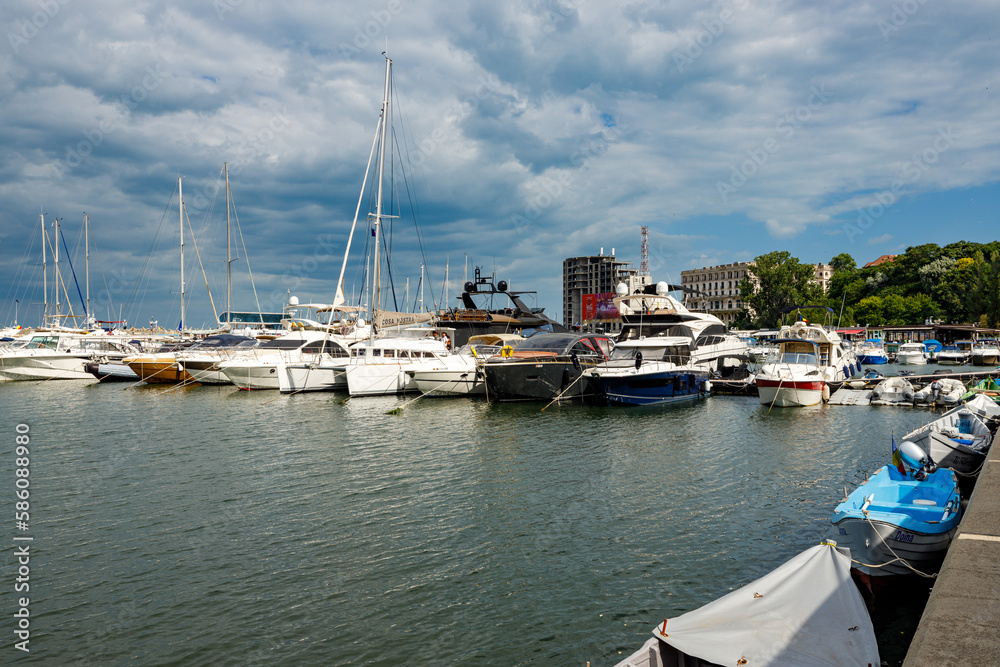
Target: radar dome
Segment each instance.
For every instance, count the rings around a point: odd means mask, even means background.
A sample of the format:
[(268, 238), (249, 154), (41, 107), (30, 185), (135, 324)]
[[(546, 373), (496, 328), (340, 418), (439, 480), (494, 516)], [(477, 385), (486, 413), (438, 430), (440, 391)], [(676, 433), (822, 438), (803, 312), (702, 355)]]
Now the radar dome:
[(475, 284), (470, 281), (466, 281), (468, 282), (465, 282), (463, 287), (465, 292), (473, 292), (475, 288)]
[(288, 300), (288, 305), (291, 306), (298, 306), (299, 304), (299, 299), (295, 296), (290, 296)]
[(668, 284), (664, 281), (659, 281), (656, 286), (656, 293), (662, 296), (668, 294), (670, 290)]
[(616, 285), (616, 291), (617, 295), (622, 296), (626, 296), (628, 293), (628, 288), (626, 284), (621, 282)]
[(508, 285), (506, 281), (502, 280), (497, 283), (497, 290), (501, 292), (506, 292), (508, 288)]

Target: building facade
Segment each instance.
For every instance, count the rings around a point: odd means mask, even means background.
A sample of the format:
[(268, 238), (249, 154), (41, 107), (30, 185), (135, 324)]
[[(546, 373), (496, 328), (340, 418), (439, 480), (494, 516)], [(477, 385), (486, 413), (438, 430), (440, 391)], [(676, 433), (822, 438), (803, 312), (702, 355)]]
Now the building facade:
[[(681, 278), (684, 289), (682, 302), (688, 309), (706, 312), (714, 315), (728, 325), (733, 324), (744, 305), (739, 286), (740, 281), (747, 275), (747, 270), (754, 262), (738, 262), (730, 264), (691, 270), (681, 271)], [(833, 271), (832, 266), (824, 264), (815, 264), (814, 269), (814, 280), (826, 293)], [(751, 274), (750, 278), (753, 283), (755, 279)]]
[(734, 322), (738, 314), (744, 307), (738, 283), (744, 278), (751, 262), (739, 262), (731, 264), (681, 271), (681, 283), (683, 290), (682, 303), (687, 309), (711, 313), (728, 325)]
[(594, 315), (588, 303), (592, 303), (596, 294), (599, 302), (602, 294), (605, 303), (613, 296), (619, 283), (625, 283), (631, 293), (641, 290), (642, 286), (650, 284), (650, 276), (641, 276), (637, 270), (632, 268), (631, 262), (617, 262), (613, 249), (611, 255), (605, 255), (602, 248), (599, 255), (567, 258), (563, 263), (563, 324), (568, 327), (578, 327), (588, 330), (599, 328), (610, 333), (620, 329), (620, 323), (616, 318), (610, 319)]

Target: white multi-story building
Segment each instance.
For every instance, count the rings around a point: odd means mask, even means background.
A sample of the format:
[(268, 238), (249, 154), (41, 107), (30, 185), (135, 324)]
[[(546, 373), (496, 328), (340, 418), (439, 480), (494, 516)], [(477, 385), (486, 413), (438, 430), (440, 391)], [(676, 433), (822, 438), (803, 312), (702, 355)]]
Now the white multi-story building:
[[(682, 303), (689, 309), (707, 312), (716, 316), (728, 325), (734, 322), (738, 314), (744, 307), (739, 285), (740, 281), (747, 275), (747, 270), (754, 262), (740, 262), (729, 264), (684, 271), (681, 272), (682, 285), (685, 289)], [(814, 281), (826, 291), (833, 271), (832, 266), (817, 263), (814, 267)], [(750, 279), (754, 283), (754, 278), (751, 273)]]
[(729, 326), (744, 307), (740, 293), (739, 284), (746, 274), (751, 262), (736, 263), (698, 269), (681, 271), (681, 284), (684, 289), (682, 303), (687, 309), (707, 312), (717, 317)]

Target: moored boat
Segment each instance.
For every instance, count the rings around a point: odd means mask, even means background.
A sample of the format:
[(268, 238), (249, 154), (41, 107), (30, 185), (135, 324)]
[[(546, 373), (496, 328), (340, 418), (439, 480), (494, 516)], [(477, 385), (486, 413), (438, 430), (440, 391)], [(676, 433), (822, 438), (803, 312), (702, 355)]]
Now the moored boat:
[(970, 364), (980, 366), (991, 366), (1000, 363), (1000, 343), (995, 339), (980, 339), (975, 342), (970, 354)]
[(930, 383), (915, 393), (913, 398), (915, 403), (948, 407), (952, 407), (959, 404), (966, 391), (964, 384), (959, 380), (951, 378), (943, 378)]
[(937, 353), (936, 358), (939, 365), (960, 365), (966, 363), (968, 359), (968, 354), (960, 349), (958, 345), (944, 345), (939, 353)]
[(892, 377), (881, 380), (872, 392), (871, 405), (913, 405), (915, 393), (911, 383), (904, 378), (898, 377)]
[(858, 349), (856, 354), (858, 363), (870, 365), (879, 365), (888, 363), (888, 356), (884, 348), (882, 341), (877, 339), (868, 339), (861, 344)]
[(928, 355), (925, 346), (921, 343), (911, 343), (903, 343), (896, 354), (897, 363), (903, 365), (925, 365), (928, 359)]
[(949, 468), (964, 475), (974, 474), (980, 469), (992, 444), (1000, 415), (1000, 408), (986, 397), (980, 396), (966, 404), (957, 406), (937, 419), (912, 431), (904, 436), (903, 441), (915, 444), (942, 468)]
[(607, 405), (654, 405), (693, 400), (707, 396), (710, 390), (710, 375), (708, 369), (690, 364), (690, 351), (687, 338), (654, 337), (620, 342), (616, 345), (609, 360), (596, 366), (587, 373), (586, 381), (592, 386), (592, 399)]
[(585, 372), (608, 359), (614, 344), (608, 337), (594, 334), (568, 334), (552, 333), (530, 336), (513, 349), (504, 348), (501, 354), (487, 359), (482, 367), (489, 399), (502, 401), (561, 400), (580, 399), (591, 394), (593, 390), (583, 378)]
[(874, 628), (865, 602), (851, 576), (851, 552), (834, 542), (826, 542), (801, 552), (764, 576), (701, 607), (658, 624), (650, 640), (615, 667), (707, 667), (723, 665), (881, 665)]
[(831, 521), (838, 531), (837, 542), (850, 549), (855, 568), (867, 577), (881, 577), (912, 574), (914, 570), (927, 574), (938, 571), (958, 527), (961, 511), (957, 476), (950, 469), (938, 469), (924, 451), (911, 442), (903, 442), (894, 456), (899, 464), (884, 466), (848, 495), (836, 508)]

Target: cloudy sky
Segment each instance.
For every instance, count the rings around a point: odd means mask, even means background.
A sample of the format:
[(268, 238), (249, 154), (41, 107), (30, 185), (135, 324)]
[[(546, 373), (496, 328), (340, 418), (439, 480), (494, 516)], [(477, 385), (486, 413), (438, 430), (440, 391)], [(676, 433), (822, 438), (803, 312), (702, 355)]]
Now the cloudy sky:
[[(83, 287), (83, 212), (91, 221), (91, 293), (96, 314), (177, 325), (179, 283), (177, 177), (183, 177), (185, 204), (217, 307), (224, 307), (225, 207), (217, 190), (223, 162), (229, 162), (235, 206), (259, 297), (265, 309), (277, 306), (289, 291), (303, 300), (331, 301), (382, 103), (386, 43), (394, 67), (396, 179), (401, 210), (392, 235), (394, 287), (401, 303), (408, 277), (412, 302), (424, 260), (429, 268), (425, 300), (439, 300), (447, 261), (455, 296), (467, 261), (538, 295), (537, 304), (561, 319), (561, 262), (566, 257), (610, 252), (639, 266), (641, 225), (649, 225), (652, 278), (677, 280), (681, 270), (748, 259), (779, 248), (811, 263), (848, 251), (860, 263), (919, 244), (998, 238), (1000, 158), (1000, 16), (994, 2), (825, 2), (518, 0), (510, 2), (401, 0), (350, 2), (6, 0), (0, 7), (0, 324), (13, 322), (16, 304), (22, 325), (40, 321), (42, 272), (39, 214), (61, 219), (65, 241)], [(213, 315), (191, 239), (187, 237), (188, 324), (210, 323)], [(255, 309), (241, 243), (234, 271), (234, 308)], [(363, 229), (352, 248), (346, 289), (358, 289), (367, 233)], [(77, 313), (82, 310), (68, 269), (63, 273)]]

